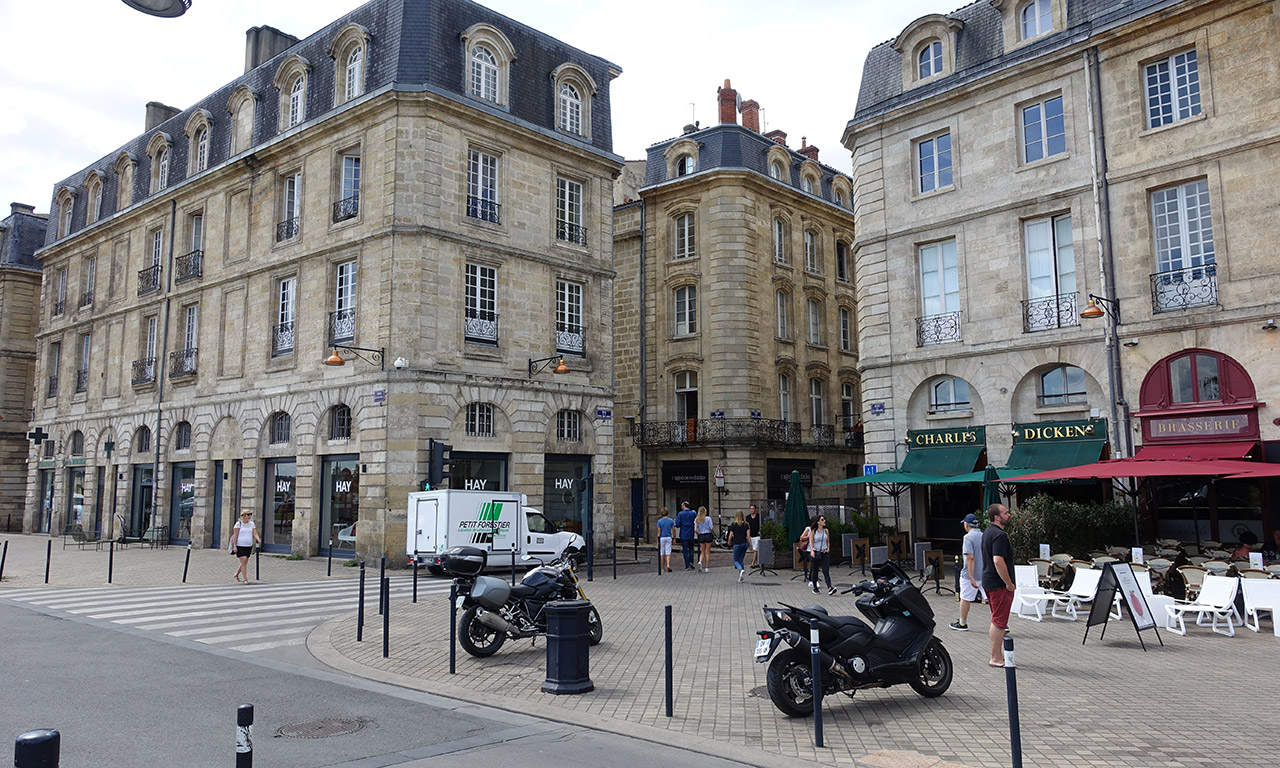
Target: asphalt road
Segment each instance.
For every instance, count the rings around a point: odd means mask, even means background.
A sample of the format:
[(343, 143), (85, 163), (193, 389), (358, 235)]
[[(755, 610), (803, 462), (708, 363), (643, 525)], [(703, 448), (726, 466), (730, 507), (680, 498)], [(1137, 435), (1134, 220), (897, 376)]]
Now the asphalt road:
[[(4, 648), (0, 679), (0, 733), (12, 739), (33, 729), (54, 728), (62, 734), (61, 766), (126, 765), (132, 768), (199, 768), (234, 764), (236, 707), (244, 702), (255, 705), (254, 756), (257, 765), (275, 768), (320, 768), (326, 766), (456, 766), (460, 757), (472, 765), (520, 764), (524, 768), (558, 768), (566, 764), (598, 764), (605, 753), (613, 765), (653, 763), (711, 768), (727, 768), (733, 763), (642, 741), (459, 702), (327, 671), (167, 638), (32, 611), (0, 601), (0, 648)], [(353, 733), (316, 738), (280, 737), (278, 731), (323, 720), (356, 721), (362, 726)]]

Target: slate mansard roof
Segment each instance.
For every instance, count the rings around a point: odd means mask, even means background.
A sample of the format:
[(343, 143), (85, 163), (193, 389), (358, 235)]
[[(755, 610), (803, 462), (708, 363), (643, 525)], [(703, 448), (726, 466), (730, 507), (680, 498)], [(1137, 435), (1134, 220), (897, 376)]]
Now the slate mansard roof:
[[(329, 51), (335, 35), (352, 21), (367, 29), (371, 40), (365, 58), (365, 95), (388, 86), (395, 90), (435, 92), (603, 155), (612, 156), (610, 82), (621, 70), (605, 59), (591, 55), (469, 0), (371, 0), (156, 126), (56, 184), (51, 211), (58, 212), (57, 193), (65, 187), (75, 191), (72, 233), (86, 226), (87, 203), (84, 184), (90, 172), (97, 170), (104, 182), (99, 220), (116, 213), (118, 179), (113, 166), (121, 153), (128, 153), (136, 163), (132, 201), (139, 202), (149, 198), (150, 162), (145, 147), (158, 130), (171, 137), (169, 189), (186, 180), (189, 148), (184, 129), (193, 113), (203, 108), (212, 115), (209, 169), (230, 159), (231, 116), (227, 111), (228, 100), (237, 87), (246, 86), (257, 95), (252, 144), (245, 154), (279, 135), (279, 99), (273, 80), (283, 59), (296, 53), (310, 62), (303, 127), (323, 120), (334, 111), (335, 67)], [(466, 58), (460, 34), (477, 23), (487, 23), (500, 30), (510, 40), (517, 56), (510, 66), (507, 106), (500, 109), (465, 94)], [(598, 88), (591, 101), (590, 139), (580, 139), (556, 130), (556, 103), (551, 72), (566, 62), (578, 65), (591, 76)], [(50, 225), (45, 244), (57, 241), (57, 227)]]
[(987, 0), (978, 0), (945, 16), (962, 24), (955, 37), (955, 67), (952, 73), (933, 82), (908, 90), (904, 88), (902, 56), (912, 53), (895, 51), (892, 40), (881, 43), (871, 50), (866, 57), (855, 115), (848, 125), (849, 130), (856, 124), (905, 104), (924, 99), (952, 89), (986, 75), (1087, 38), (1096, 31), (1155, 13), (1186, 0), (1066, 0), (1067, 16), (1066, 29), (1053, 31), (1037, 41), (1008, 52), (1004, 50), (1002, 14)]
[(38, 271), (42, 268), (41, 262), (33, 257), (34, 252), (44, 244), (47, 221), (46, 216), (23, 210), (17, 210), (15, 204), (13, 213), (0, 221), (0, 267), (16, 267)]

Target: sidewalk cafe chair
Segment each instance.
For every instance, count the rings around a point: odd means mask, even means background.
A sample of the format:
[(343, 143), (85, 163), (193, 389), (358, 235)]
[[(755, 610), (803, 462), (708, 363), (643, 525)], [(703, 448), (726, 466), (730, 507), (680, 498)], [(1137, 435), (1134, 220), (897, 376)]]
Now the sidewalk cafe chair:
[(1241, 578), (1248, 579), (1260, 579), (1264, 580), (1272, 578), (1272, 575), (1266, 571), (1261, 569), (1243, 568), (1238, 568), (1237, 572)]
[(1202, 548), (1207, 549), (1222, 549), (1222, 543), (1218, 541), (1208, 540), (1202, 540), (1200, 543)]
[(1178, 539), (1166, 538), (1161, 539), (1157, 539), (1156, 544), (1166, 548), (1177, 548), (1180, 543)]
[(1169, 574), (1168, 573), (1173, 561), (1167, 558), (1161, 557), (1149, 559), (1146, 564), (1152, 573), (1153, 591), (1158, 592), (1163, 592)]
[(1149, 572), (1150, 568), (1146, 563), (1131, 563), (1130, 565), (1132, 569), (1135, 573), (1144, 573)]
[(1070, 561), (1069, 565), (1077, 571), (1084, 570), (1094, 570), (1093, 561), (1074, 559)]
[(1093, 550), (1088, 553), (1088, 559), (1092, 561), (1093, 560), (1099, 557), (1103, 557), (1108, 555), (1108, 552), (1101, 550)]
[(1153, 617), (1163, 615), (1165, 611), (1165, 606), (1175, 604), (1175, 599), (1169, 596), (1161, 594), (1156, 594), (1153, 588), (1152, 575), (1149, 571), (1135, 571), (1135, 577), (1149, 609)]
[(1280, 578), (1280, 563), (1264, 566), (1264, 570), (1271, 574), (1273, 578)]
[(1038, 586), (1049, 588), (1053, 588), (1056, 578), (1052, 572), (1053, 568), (1053, 564), (1051, 560), (1040, 558), (1032, 558), (1027, 562), (1036, 569), (1037, 574)]
[(1119, 546), (1111, 546), (1107, 548), (1107, 554), (1120, 560), (1124, 560), (1131, 556), (1132, 553), (1130, 548)]
[[(1070, 587), (1065, 591), (1048, 590), (1038, 595), (1028, 595), (1023, 597), (1023, 604), (1034, 608), (1041, 617), (1044, 604), (1051, 604), (1051, 612), (1052, 617), (1073, 621), (1077, 620), (1080, 606), (1084, 603), (1093, 601), (1103, 572), (1095, 569), (1077, 570)], [(1118, 608), (1113, 608), (1113, 616), (1119, 618)], [(1031, 603), (1040, 603), (1040, 606), (1027, 605)]]
[(1177, 548), (1159, 548), (1156, 553), (1158, 556), (1171, 559), (1175, 559), (1182, 553)]
[(1215, 559), (1224, 560), (1228, 560), (1232, 557), (1232, 553), (1222, 549), (1216, 548), (1207, 550), (1207, 555)]
[(1192, 565), (1201, 566), (1212, 558), (1200, 555), (1199, 555), (1190, 555), (1186, 558)]
[(1209, 560), (1200, 565), (1208, 572), (1218, 576), (1226, 575), (1231, 566), (1230, 563), (1224, 560)]
[(1120, 562), (1119, 558), (1109, 555), (1103, 555), (1092, 559), (1092, 565), (1097, 568), (1102, 568), (1107, 563), (1111, 563)]
[(1045, 588), (1041, 586), (1038, 566), (1030, 565), (1014, 565), (1015, 576), (1014, 611), (1019, 617), (1037, 621), (1042, 621), (1044, 601), (1038, 600), (1034, 598), (1045, 593)]
[(1189, 600), (1194, 600), (1200, 591), (1207, 572), (1204, 568), (1194, 565), (1178, 567), (1176, 570), (1183, 580), (1186, 588), (1186, 598)]
[(1273, 624), (1273, 630), (1280, 635), (1280, 627), (1276, 627), (1275, 611), (1280, 610), (1280, 581), (1272, 580), (1242, 580), (1239, 585), (1243, 593), (1243, 600), (1245, 612), (1243, 625), (1256, 632), (1260, 631), (1259, 620), (1263, 614), (1268, 614)]
[[(1166, 629), (1181, 635), (1186, 635), (1185, 617), (1186, 613), (1197, 613), (1196, 625), (1204, 626), (1205, 614), (1209, 614), (1212, 630), (1216, 633), (1234, 637), (1234, 625), (1242, 621), (1235, 607), (1235, 601), (1240, 583), (1239, 579), (1232, 577), (1209, 575), (1204, 576), (1203, 585), (1194, 601), (1178, 601), (1166, 607)], [(1176, 618), (1177, 628), (1173, 627)]]

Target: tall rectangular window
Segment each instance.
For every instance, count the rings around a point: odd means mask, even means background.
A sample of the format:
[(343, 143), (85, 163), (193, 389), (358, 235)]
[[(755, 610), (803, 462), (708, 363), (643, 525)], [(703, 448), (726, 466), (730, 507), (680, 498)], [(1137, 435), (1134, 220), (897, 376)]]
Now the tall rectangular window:
[(922, 311), (923, 316), (928, 317), (959, 311), (958, 271), (955, 240), (921, 246), (919, 252), (921, 283)]
[(151, 246), (150, 250), (151, 262), (152, 267), (160, 266), (163, 252), (163, 229), (156, 229), (151, 232)]
[(918, 142), (917, 151), (918, 191), (924, 193), (949, 186), (953, 183), (951, 138), (949, 132)]
[(284, 177), (281, 189), (282, 199), (281, 220), (277, 227), (277, 242), (288, 240), (296, 237), (299, 231), (299, 224), (301, 204), (301, 173), (296, 173)]
[(158, 318), (154, 315), (148, 317), (146, 321), (146, 332), (144, 342), (144, 360), (150, 361), (153, 366), (157, 350), (157, 340)]
[(674, 221), (675, 229), (675, 259), (691, 258), (696, 254), (695, 241), (695, 217), (693, 213), (686, 213), (676, 217)]
[(356, 311), (357, 261), (353, 260), (337, 265), (335, 283), (334, 306), (330, 323), (330, 340), (334, 342), (341, 341), (353, 341)]
[(583, 325), (583, 288), (581, 284), (558, 279), (556, 290), (556, 351), (574, 354), (582, 354), (584, 350)]
[(804, 232), (805, 266), (806, 271), (813, 274), (820, 274), (821, 259), (818, 234), (810, 229)]
[(48, 376), (47, 397), (51, 398), (56, 396), (59, 382), (61, 355), (61, 342), (51, 342), (49, 346), (48, 361)]
[(810, 380), (810, 404), (811, 426), (817, 427), (824, 424), (825, 407), (824, 400), (824, 385), (822, 379), (814, 378)]
[(91, 335), (87, 333), (80, 335), (79, 363), (77, 368), (76, 391), (78, 393), (86, 391), (88, 378), (91, 343)]
[(53, 312), (54, 317), (64, 314), (65, 309), (68, 286), (68, 272), (65, 268), (59, 270), (57, 274), (56, 292), (54, 301)]
[(822, 308), (820, 302), (810, 299), (806, 303), (807, 311), (807, 333), (808, 343), (812, 345), (820, 345), (823, 343), (822, 334)]
[(786, 374), (780, 374), (778, 378), (779, 390), (779, 419), (785, 422), (791, 420), (791, 390), (790, 377)]
[(1144, 68), (1147, 122), (1149, 128), (1154, 128), (1192, 117), (1201, 113), (1201, 104), (1197, 56), (1194, 48), (1148, 64)]
[(1024, 107), (1021, 111), (1023, 158), (1023, 163), (1030, 163), (1066, 152), (1065, 125), (1062, 96), (1058, 96)]
[(1157, 272), (1165, 272), (1215, 264), (1215, 253), (1208, 183), (1206, 178), (1152, 191), (1151, 198)]
[(839, 310), (839, 323), (840, 345), (841, 351), (848, 352), (852, 351), (852, 331), (851, 313), (847, 308), (841, 307)]
[(1072, 222), (1070, 214), (1030, 220), (1025, 223), (1024, 228), (1028, 281), (1028, 314), (1025, 319), (1027, 331), (1041, 330), (1077, 324), (1074, 298), (1076, 282), (1072, 236)]
[(184, 313), (184, 351), (192, 351), (198, 348), (198, 322), (199, 318), (198, 305), (194, 304), (186, 306)]
[(334, 203), (333, 219), (335, 223), (355, 217), (359, 211), (359, 199), (361, 175), (361, 160), (360, 155), (353, 153), (349, 153), (341, 155), (341, 169), (339, 183), (338, 200)]
[(566, 179), (557, 178), (557, 193), (556, 236), (558, 240), (579, 245), (586, 245), (586, 236), (583, 224), (583, 188), (580, 183)]
[(781, 339), (790, 339), (790, 334), (789, 311), (790, 299), (789, 294), (784, 291), (778, 291), (775, 295), (777, 326), (777, 336)]
[(845, 282), (850, 281), (850, 276), (848, 254), (848, 246), (842, 242), (837, 242), (836, 247), (836, 268), (837, 272), (836, 276), (838, 281)]
[(473, 264), (466, 264), (465, 335), (468, 341), (477, 341), (496, 344), (498, 340), (496, 302), (496, 268)]
[(468, 171), (467, 216), (493, 223), (500, 223), (498, 192), (498, 172), (497, 157), (475, 149), (469, 151)]
[(773, 225), (774, 257), (775, 262), (782, 264), (787, 263), (786, 235), (786, 224), (784, 220), (780, 219), (775, 219)]
[(273, 336), (273, 354), (278, 355), (291, 353), (294, 349), (295, 325), (296, 277), (288, 277), (280, 280), (278, 284), (276, 313), (277, 321)]
[(83, 307), (93, 303), (96, 284), (96, 265), (97, 259), (95, 255), (91, 257), (87, 257), (84, 263), (83, 282), (83, 287), (80, 305)]
[(201, 251), (203, 248), (203, 214), (195, 214), (189, 217), (190, 247), (190, 252)]
[(674, 330), (675, 335), (689, 335), (697, 332), (697, 286), (682, 286), (674, 290), (674, 315), (675, 319)]

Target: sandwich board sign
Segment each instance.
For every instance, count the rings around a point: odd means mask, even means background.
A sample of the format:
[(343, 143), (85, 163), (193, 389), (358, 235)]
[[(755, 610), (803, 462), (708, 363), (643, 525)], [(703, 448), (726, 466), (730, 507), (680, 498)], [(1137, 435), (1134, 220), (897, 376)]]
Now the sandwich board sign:
[(1163, 646), (1154, 617), (1129, 563), (1117, 562), (1105, 564), (1087, 620), (1085, 635), (1082, 644), (1087, 640), (1089, 627), (1099, 624), (1104, 625), (1100, 637), (1105, 637), (1106, 626), (1111, 616), (1111, 608), (1118, 596), (1130, 618), (1144, 652), (1146, 648), (1140, 632), (1154, 628), (1158, 642)]

